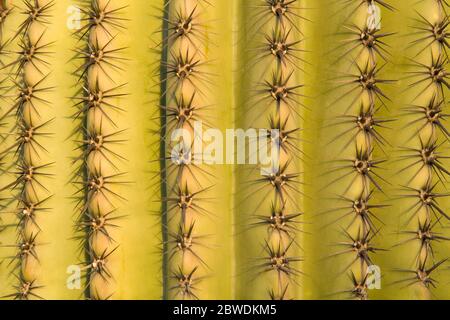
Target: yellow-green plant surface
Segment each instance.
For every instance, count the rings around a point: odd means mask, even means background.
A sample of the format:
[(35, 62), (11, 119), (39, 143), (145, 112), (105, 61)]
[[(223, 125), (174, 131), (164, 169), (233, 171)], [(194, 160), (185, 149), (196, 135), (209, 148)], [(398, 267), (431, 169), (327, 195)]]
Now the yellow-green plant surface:
[(449, 18), (447, 1), (336, 0), (1, 0), (0, 5), (0, 297), (7, 299), (279, 299), (448, 299), (449, 219), (449, 132), (447, 118), (448, 83)]

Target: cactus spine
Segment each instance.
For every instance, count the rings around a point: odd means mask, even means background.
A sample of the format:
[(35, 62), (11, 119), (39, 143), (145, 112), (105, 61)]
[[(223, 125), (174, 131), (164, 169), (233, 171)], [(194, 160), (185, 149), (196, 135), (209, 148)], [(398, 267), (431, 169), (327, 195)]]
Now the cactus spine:
[(400, 162), (403, 167), (399, 170), (403, 175), (400, 198), (405, 208), (401, 211), (402, 224), (398, 246), (404, 248), (409, 246), (414, 256), (410, 257), (408, 265), (399, 266), (401, 272), (396, 282), (409, 286), (414, 297), (420, 299), (432, 299), (431, 289), (438, 286), (437, 275), (448, 256), (439, 249), (438, 242), (445, 242), (449, 239), (439, 231), (440, 227), (446, 224), (449, 217), (442, 203), (448, 195), (446, 191), (448, 171), (446, 167), (446, 156), (445, 151), (448, 144), (448, 134), (445, 125), (442, 121), (445, 116), (446, 92), (448, 88), (446, 68), (448, 68), (447, 49), (445, 42), (446, 22), (448, 18), (444, 4), (439, 1), (425, 1), (422, 5), (424, 10), (417, 11), (409, 44), (408, 67), (405, 78), (406, 92), (406, 104), (401, 115), (405, 120), (406, 138), (404, 143), (405, 147), (400, 147)]
[(123, 69), (122, 65), (124, 60), (121, 56), (124, 49), (116, 44), (117, 34), (123, 26), (121, 13), (124, 8), (119, 1), (111, 1), (93, 0), (88, 8), (84, 8), (88, 23), (82, 28), (80, 34), (85, 35), (86, 46), (77, 51), (83, 63), (78, 70), (80, 81), (84, 82), (76, 106), (80, 107), (76, 116), (81, 117), (81, 128), (83, 135), (80, 158), (82, 162), (80, 172), (77, 173), (81, 179), (79, 191), (80, 229), (86, 232), (86, 251), (87, 260), (85, 265), (87, 292), (89, 298), (97, 300), (110, 298), (114, 293), (113, 273), (114, 255), (119, 245), (114, 238), (114, 227), (118, 227), (118, 221), (121, 217), (117, 212), (121, 202), (126, 200), (117, 189), (117, 185), (126, 185), (125, 175), (116, 163), (126, 158), (114, 149), (114, 145), (121, 142), (123, 132), (125, 128), (119, 127), (115, 120), (125, 110), (121, 103), (120, 98), (125, 95), (123, 91), (125, 85), (120, 82), (120, 74)]
[[(228, 179), (221, 179), (222, 171), (209, 165), (212, 159), (203, 158), (199, 148), (206, 148), (208, 144), (199, 125), (206, 129), (217, 125), (217, 119), (212, 114), (221, 112), (219, 108), (225, 107), (214, 92), (217, 90), (216, 80), (222, 77), (222, 73), (217, 73), (213, 60), (217, 45), (213, 39), (216, 30), (210, 30), (209, 25), (219, 11), (218, 3), (206, 1), (172, 0), (166, 3), (164, 10), (167, 27), (167, 33), (161, 44), (163, 56), (162, 69), (162, 124), (166, 151), (163, 158), (163, 184), (165, 188), (162, 195), (164, 205), (163, 220), (165, 272), (164, 281), (164, 297), (172, 299), (204, 299), (211, 297), (229, 296), (229, 291), (219, 292), (215, 283), (223, 281), (223, 275), (229, 272), (225, 267), (217, 265), (211, 257), (213, 243), (222, 248), (226, 247), (221, 239), (220, 232), (216, 235), (210, 233), (222, 224), (228, 240), (231, 235), (231, 231), (224, 222), (227, 205), (219, 210), (211, 205), (226, 195), (228, 191), (222, 190)], [(221, 183), (222, 187), (215, 186), (216, 181)], [(184, 130), (185, 134), (180, 134), (180, 130)]]
[[(448, 138), (446, 104), (448, 85), (448, 3), (442, 0), (406, 1), (356, 0), (247, 0), (118, 0), (8, 0), (0, 1), (0, 110), (0, 259), (0, 296), (9, 299), (228, 299), (233, 298), (266, 299), (348, 298), (353, 299), (402, 298), (427, 299), (448, 297), (445, 268), (448, 256)], [(246, 128), (230, 139), (246, 139), (243, 144), (227, 139), (231, 129)], [(245, 165), (235, 163), (243, 158), (241, 146), (246, 145)], [(190, 134), (175, 137), (181, 128)], [(378, 280), (381, 290), (371, 290)]]
[(13, 101), (8, 109), (3, 112), (2, 119), (15, 118), (11, 134), (14, 139), (7, 139), (3, 143), (2, 157), (7, 158), (11, 156), (14, 160), (13, 165), (5, 168), (6, 172), (12, 176), (12, 181), (3, 186), (1, 191), (9, 193), (6, 207), (16, 212), (17, 244), (7, 244), (6, 247), (14, 247), (15, 251), (10, 258), (16, 280), (13, 292), (5, 296), (16, 299), (25, 300), (32, 298), (41, 298), (39, 291), (43, 286), (41, 266), (42, 227), (40, 217), (52, 195), (52, 191), (48, 187), (52, 173), (49, 171), (53, 164), (48, 155), (47, 145), (51, 134), (47, 129), (52, 120), (46, 109), (51, 107), (51, 102), (47, 100), (45, 95), (51, 90), (48, 79), (49, 68), (45, 59), (50, 54), (49, 49), (51, 43), (46, 35), (46, 27), (53, 5), (53, 1), (25, 1), (20, 25), (13, 36), (9, 41), (18, 41), (18, 51), (10, 50), (13, 55), (12, 62), (5, 64), (4, 69), (10, 72), (13, 85), (12, 89)]
[[(350, 38), (344, 39), (345, 51), (341, 57), (351, 54), (348, 64), (343, 64), (341, 73), (345, 75), (338, 80), (338, 85), (344, 88), (342, 95), (335, 100), (334, 104), (343, 102), (344, 108), (344, 113), (340, 118), (338, 125), (345, 125), (344, 133), (350, 138), (342, 150), (353, 154), (346, 160), (339, 160), (339, 165), (332, 171), (340, 173), (333, 182), (345, 183), (345, 190), (339, 194), (339, 198), (348, 205), (344, 212), (341, 208), (334, 211), (338, 214), (347, 213), (347, 217), (341, 215), (335, 221), (345, 221), (341, 228), (341, 232), (345, 239), (337, 243), (338, 251), (331, 256), (348, 255), (348, 264), (342, 272), (349, 275), (352, 285), (348, 291), (352, 298), (364, 300), (369, 296), (368, 279), (371, 275), (370, 268), (374, 267), (373, 256), (380, 249), (375, 245), (376, 237), (380, 231), (380, 217), (375, 213), (375, 209), (385, 207), (376, 203), (377, 193), (383, 192), (381, 184), (386, 181), (380, 172), (380, 167), (386, 161), (382, 158), (384, 146), (389, 144), (385, 138), (380, 134), (380, 130), (388, 120), (378, 118), (379, 109), (387, 108), (386, 103), (390, 100), (385, 93), (385, 86), (394, 81), (381, 78), (383, 66), (389, 58), (388, 48), (385, 39), (390, 35), (383, 30), (380, 13), (382, 7), (389, 10), (394, 8), (386, 2), (380, 3), (366, 1), (353, 10), (345, 23), (345, 34)], [(346, 98), (351, 95), (350, 101)], [(350, 74), (347, 70), (353, 70)]]
[[(243, 229), (241, 241), (247, 245), (240, 247), (240, 268), (244, 269), (238, 298), (257, 298), (283, 300), (298, 297), (302, 271), (300, 266), (301, 238), (299, 223), (300, 211), (303, 196), (299, 162), (302, 156), (299, 134), (303, 111), (301, 74), (303, 70), (302, 47), (302, 32), (301, 1), (276, 1), (255, 1), (242, 5), (245, 15), (252, 16), (251, 23), (244, 21), (241, 39), (242, 50), (250, 53), (241, 57), (246, 60), (245, 71), (241, 81), (245, 91), (241, 93), (243, 106), (243, 126), (250, 128), (258, 128), (257, 138), (253, 137), (248, 140), (249, 145), (259, 143), (255, 151), (249, 146), (248, 160), (256, 152), (260, 158), (268, 149), (270, 163), (266, 162), (247, 171), (241, 184), (246, 186), (240, 194), (240, 214), (244, 217), (239, 222)], [(249, 251), (254, 254), (249, 257)], [(260, 138), (267, 138), (266, 142)]]

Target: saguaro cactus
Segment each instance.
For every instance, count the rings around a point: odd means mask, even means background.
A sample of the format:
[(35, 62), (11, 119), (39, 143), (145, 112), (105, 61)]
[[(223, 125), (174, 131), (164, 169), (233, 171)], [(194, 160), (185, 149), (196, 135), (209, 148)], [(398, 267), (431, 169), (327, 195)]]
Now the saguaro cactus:
[(436, 230), (442, 218), (448, 219), (445, 207), (441, 207), (441, 200), (447, 196), (445, 189), (445, 181), (448, 174), (445, 162), (445, 149), (448, 135), (444, 126), (440, 126), (443, 113), (443, 102), (446, 98), (446, 69), (448, 64), (445, 41), (445, 32), (447, 16), (443, 3), (436, 2), (425, 7), (421, 14), (417, 11), (413, 28), (417, 31), (412, 34), (410, 47), (413, 55), (409, 56), (409, 67), (406, 77), (408, 82), (407, 99), (411, 99), (403, 114), (409, 118), (407, 125), (408, 138), (405, 147), (401, 148), (404, 170), (406, 183), (402, 184), (402, 197), (408, 200), (409, 212), (405, 212), (405, 227), (401, 231), (403, 238), (401, 243), (415, 242), (414, 263), (412, 267), (402, 269), (404, 276), (398, 281), (402, 283), (418, 283), (420, 288), (416, 292), (417, 297), (424, 298), (432, 298), (430, 288), (439, 286), (435, 276), (449, 255), (436, 250), (436, 242), (442, 241), (446, 243), (447, 237)]
[[(394, 81), (382, 78), (382, 61), (389, 61), (389, 49), (385, 41), (390, 34), (383, 31), (381, 20), (376, 14), (380, 8), (370, 1), (355, 8), (343, 23), (345, 38), (343, 42), (346, 46), (338, 46), (344, 51), (338, 58), (351, 55), (347, 62), (342, 63), (342, 75), (335, 80), (340, 91), (330, 105), (334, 108), (342, 105), (343, 112), (336, 124), (343, 128), (331, 141), (337, 143), (345, 136), (347, 140), (342, 140), (341, 154), (349, 154), (344, 158), (336, 160), (336, 166), (329, 171), (336, 175), (332, 182), (344, 187), (338, 195), (338, 200), (342, 203), (339, 207), (330, 209), (339, 216), (333, 221), (339, 222), (350, 218), (342, 227), (342, 236), (345, 238), (337, 243), (338, 250), (331, 256), (350, 255), (349, 263), (342, 271), (349, 274), (352, 284), (350, 294), (359, 299), (368, 299), (368, 279), (370, 270), (374, 265), (374, 254), (380, 250), (374, 243), (380, 231), (378, 224), (382, 221), (374, 211), (383, 205), (374, 203), (378, 192), (383, 192), (380, 181), (386, 181), (379, 169), (386, 162), (381, 157), (383, 149), (387, 142), (380, 130), (389, 120), (377, 118), (380, 108), (386, 108), (390, 99), (385, 93), (385, 87)], [(392, 6), (385, 4), (387, 10), (392, 10)]]
[(302, 272), (300, 267), (301, 235), (299, 226), (303, 194), (300, 173), (302, 154), (302, 144), (299, 138), (303, 108), (301, 91), (304, 62), (302, 58), (302, 22), (302, 11), (298, 1), (289, 2), (281, 1), (249, 1), (239, 7), (245, 12), (244, 16), (253, 18), (242, 21), (242, 29), (246, 31), (239, 40), (241, 51), (246, 52), (242, 57), (244, 70), (241, 81), (243, 89), (241, 95), (243, 127), (259, 129), (257, 134), (260, 141), (262, 137), (267, 138), (267, 147), (259, 143), (256, 151), (249, 150), (249, 159), (253, 152), (258, 152), (260, 160), (268, 154), (264, 150), (270, 150), (269, 162), (260, 163), (245, 173), (238, 183), (242, 186), (238, 202), (239, 227), (243, 230), (239, 242), (244, 244), (238, 248), (238, 258), (242, 269), (238, 289), (238, 298), (259, 298), (288, 299), (300, 296), (296, 289), (299, 284)]
[(39, 224), (38, 216), (46, 205), (47, 200), (51, 197), (51, 192), (47, 185), (53, 163), (47, 158), (46, 139), (51, 133), (48, 132), (48, 125), (52, 120), (44, 110), (49, 107), (49, 101), (45, 99), (45, 95), (51, 88), (47, 82), (48, 69), (45, 58), (50, 52), (51, 41), (47, 38), (45, 30), (46, 19), (53, 5), (52, 1), (37, 1), (33, 3), (28, 3), (23, 14), (25, 18), (14, 35), (12, 39), (19, 39), (19, 51), (10, 51), (14, 56), (11, 62), (3, 67), (10, 68), (11, 76), (13, 101), (10, 108), (4, 112), (3, 117), (15, 116), (15, 125), (11, 132), (13, 139), (2, 151), (2, 157), (12, 154), (13, 163), (4, 170), (11, 175), (12, 181), (2, 187), (2, 191), (8, 191), (10, 199), (5, 200), (17, 208), (17, 230), (18, 235), (16, 244), (7, 244), (15, 249), (12, 254), (10, 263), (17, 266), (17, 276), (16, 292), (6, 296), (21, 299), (40, 296), (36, 291), (41, 287), (39, 283), (40, 265), (41, 228)]
[(447, 116), (448, 66), (448, 4), (444, 1), (425, 1), (226, 0), (5, 0), (0, 2), (0, 221), (0, 296), (5, 299), (334, 299), (419, 299), (448, 298), (446, 265), (449, 253), (448, 140)]

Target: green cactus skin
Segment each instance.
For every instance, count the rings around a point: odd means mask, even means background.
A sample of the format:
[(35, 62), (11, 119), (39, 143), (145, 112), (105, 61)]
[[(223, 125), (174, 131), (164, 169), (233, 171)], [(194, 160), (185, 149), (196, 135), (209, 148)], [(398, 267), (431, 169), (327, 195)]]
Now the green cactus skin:
[[(303, 51), (302, 12), (300, 1), (294, 1), (290, 4), (286, 1), (250, 1), (239, 4), (240, 20), (238, 43), (240, 77), (238, 98), (241, 108), (237, 122), (243, 128), (265, 129), (268, 137), (269, 151), (273, 152), (276, 161), (271, 164), (242, 168), (238, 183), (240, 189), (237, 193), (237, 210), (238, 238), (237, 257), (239, 272), (237, 288), (237, 299), (288, 299), (301, 297), (299, 286), (302, 281), (301, 254), (302, 239), (300, 222), (302, 213), (301, 206), (303, 197), (301, 175), (302, 144), (299, 135), (304, 108), (302, 95), (304, 62), (302, 58)], [(269, 143), (276, 137), (271, 135), (270, 129), (278, 130), (280, 138), (280, 151), (274, 150)]]
[[(447, 271), (449, 235), (448, 159), (447, 100), (448, 94), (448, 5), (443, 0), (403, 1), (359, 0), (154, 0), (25, 0), (4, 0), (0, 2), (0, 295), (4, 299), (187, 299), (423, 299), (447, 299), (450, 275)], [(268, 141), (250, 152), (272, 151), (277, 164), (237, 164), (224, 154), (225, 164), (175, 164), (171, 157), (179, 141), (171, 138), (180, 127), (192, 132), (195, 120), (203, 120), (203, 129), (216, 128), (225, 139), (228, 128), (257, 129)], [(203, 136), (195, 142), (207, 149), (222, 138)], [(279, 129), (280, 149), (272, 149), (270, 129)], [(247, 140), (245, 161), (251, 159)], [(191, 135), (184, 143), (190, 146), (195, 138)], [(224, 140), (227, 148), (238, 145)], [(185, 153), (197, 160), (195, 151)]]
[[(163, 12), (167, 23), (167, 32), (160, 46), (163, 54), (161, 95), (163, 99), (162, 114), (163, 131), (166, 152), (163, 159), (163, 171), (162, 180), (165, 187), (162, 199), (164, 206), (163, 215), (164, 251), (164, 297), (170, 299), (196, 299), (231, 298), (232, 289), (224, 280), (232, 273), (231, 264), (221, 262), (214, 253), (215, 248), (224, 255), (229, 254), (232, 235), (230, 209), (228, 205), (218, 207), (218, 201), (229, 201), (231, 187), (228, 169), (205, 164), (196, 164), (199, 156), (193, 143), (208, 146), (207, 142), (198, 137), (194, 131), (195, 121), (203, 121), (203, 127), (217, 127), (219, 118), (215, 116), (223, 114), (222, 126), (231, 123), (225, 109), (232, 96), (216, 94), (218, 79), (229, 81), (223, 71), (218, 69), (216, 59), (221, 58), (227, 65), (231, 49), (219, 55), (215, 34), (224, 35), (230, 26), (225, 23), (220, 31), (210, 26), (211, 21), (222, 18), (222, 12), (229, 18), (230, 9), (203, 1), (178, 1), (172, 0), (167, 2)], [(183, 137), (179, 140), (172, 141), (171, 137), (177, 129), (183, 129), (189, 132), (191, 137)], [(179, 154), (180, 158), (173, 158), (173, 150)], [(193, 161), (183, 162), (187, 157)], [(231, 37), (225, 39), (230, 42)]]
[[(403, 134), (399, 139), (397, 151), (399, 155), (399, 179), (394, 180), (400, 190), (396, 200), (398, 208), (400, 223), (397, 242), (399, 249), (408, 251), (407, 259), (399, 260), (397, 266), (398, 272), (396, 282), (407, 289), (408, 296), (415, 299), (425, 299), (442, 298), (446, 296), (445, 290), (441, 287), (446, 281), (442, 271), (448, 255), (445, 249), (448, 239), (444, 226), (448, 217), (446, 209), (447, 197), (447, 169), (446, 152), (448, 144), (446, 129), (438, 126), (445, 116), (445, 100), (447, 90), (445, 70), (449, 67), (446, 57), (447, 48), (441, 41), (440, 33), (447, 17), (446, 9), (440, 1), (425, 1), (407, 12), (412, 22), (409, 32), (407, 48), (404, 52), (407, 67), (402, 80), (404, 91), (402, 98), (403, 107), (399, 114)], [(430, 74), (434, 69), (438, 70), (435, 76)]]

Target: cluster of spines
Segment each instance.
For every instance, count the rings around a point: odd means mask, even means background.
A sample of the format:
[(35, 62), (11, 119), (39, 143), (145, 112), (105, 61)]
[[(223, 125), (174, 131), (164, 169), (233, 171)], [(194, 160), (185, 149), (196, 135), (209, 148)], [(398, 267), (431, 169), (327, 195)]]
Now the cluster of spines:
[[(344, 206), (331, 210), (339, 215), (333, 222), (349, 219), (348, 223), (341, 227), (345, 241), (339, 242), (338, 247), (343, 248), (331, 256), (350, 255), (350, 263), (341, 271), (349, 274), (352, 285), (351, 289), (345, 291), (354, 299), (366, 300), (369, 296), (367, 280), (369, 276), (369, 269), (373, 262), (372, 255), (381, 249), (374, 247), (374, 239), (379, 232), (379, 218), (374, 211), (385, 206), (373, 203), (374, 194), (382, 192), (382, 181), (386, 182), (380, 175), (378, 169), (385, 160), (375, 158), (378, 154), (383, 153), (383, 147), (388, 143), (379, 131), (391, 120), (383, 120), (376, 115), (381, 107), (386, 107), (386, 103), (390, 99), (385, 95), (383, 86), (393, 81), (380, 78), (379, 73), (389, 57), (388, 47), (384, 39), (392, 34), (382, 31), (376, 17), (367, 17), (369, 6), (381, 6), (392, 11), (392, 6), (383, 1), (358, 1), (357, 7), (352, 9), (352, 13), (348, 18), (351, 22), (344, 25), (346, 37), (340, 47), (345, 49), (344, 54), (339, 56), (340, 61), (350, 55), (350, 67), (355, 69), (354, 73), (342, 72), (346, 75), (340, 80), (338, 88), (343, 88), (344, 93), (335, 100), (333, 105), (342, 101), (346, 101), (344, 114), (338, 117), (337, 125), (346, 127), (332, 142), (345, 138), (342, 150), (353, 150), (353, 155), (347, 159), (341, 159), (339, 165), (331, 171), (338, 174), (331, 184), (351, 179), (349, 183), (343, 185), (342, 192), (338, 198)], [(355, 19), (364, 11), (364, 18), (360, 22)]]
[[(10, 15), (11, 11), (11, 8), (5, 3), (0, 1), (0, 48), (5, 48), (6, 44), (4, 40), (4, 34), (3, 29), (6, 21)], [(4, 222), (1, 215), (0, 216), (0, 232), (5, 229)], [(3, 121), (6, 119), (2, 118), (3, 122), (2, 120), (0, 123), (1, 126), (5, 126), (4, 125)], [(4, 65), (3, 59), (0, 59), (0, 65)], [(0, 164), (1, 165), (3, 158), (0, 158), (1, 159)]]
[(80, 156), (74, 159), (76, 170), (74, 174), (74, 182), (78, 187), (76, 196), (79, 215), (76, 229), (81, 232), (82, 247), (85, 261), (81, 269), (85, 271), (85, 294), (88, 299), (97, 300), (109, 299), (114, 293), (113, 283), (114, 275), (111, 269), (111, 259), (119, 245), (114, 239), (113, 230), (118, 227), (117, 220), (121, 218), (117, 213), (119, 202), (126, 200), (117, 192), (117, 187), (128, 183), (124, 178), (125, 173), (120, 170), (120, 162), (126, 159), (117, 150), (116, 146), (124, 141), (123, 135), (125, 128), (119, 127), (117, 119), (125, 110), (120, 104), (120, 99), (127, 94), (123, 92), (125, 84), (115, 82), (123, 69), (122, 64), (125, 59), (121, 55), (124, 48), (117, 46), (117, 37), (123, 26), (124, 20), (122, 14), (125, 7), (120, 5), (118, 1), (89, 0), (84, 2), (80, 8), (84, 15), (84, 24), (75, 34), (82, 45), (76, 52), (75, 58), (81, 62), (75, 73), (78, 79), (79, 94), (73, 98), (76, 111), (73, 116), (80, 124), (77, 135), (83, 135), (78, 137)]
[(47, 151), (44, 139), (51, 135), (47, 130), (48, 125), (53, 120), (48, 118), (46, 110), (50, 104), (43, 95), (53, 89), (48, 84), (48, 66), (46, 59), (51, 54), (50, 49), (51, 44), (46, 38), (46, 27), (55, 1), (28, 0), (23, 2), (24, 6), (20, 12), (25, 18), (12, 38), (7, 41), (8, 45), (16, 45), (20, 48), (16, 51), (10, 51), (3, 49), (6, 54), (13, 55), (12, 62), (2, 66), (10, 74), (8, 78), (13, 85), (9, 90), (13, 92), (12, 96), (11, 107), (4, 111), (1, 117), (2, 120), (14, 118), (14, 128), (6, 135), (14, 137), (12, 143), (8, 137), (3, 142), (4, 146), (1, 152), (1, 158), (13, 156), (14, 162), (12, 166), (5, 168), (6, 172), (14, 176), (13, 181), (2, 187), (1, 192), (11, 193), (7, 208), (11, 205), (15, 207), (13, 211), (16, 215), (17, 244), (8, 246), (16, 248), (16, 252), (10, 259), (15, 268), (15, 273), (18, 283), (15, 287), (15, 291), (5, 297), (22, 300), (37, 298), (42, 298), (37, 291), (45, 284), (39, 283), (39, 238), (42, 231), (38, 224), (40, 214), (47, 209), (46, 204), (51, 195), (51, 191), (46, 187), (47, 179), (52, 176), (47, 170), (53, 164), (44, 162), (43, 158)]
[(267, 206), (261, 203), (255, 208), (253, 226), (264, 227), (267, 231), (265, 238), (261, 240), (264, 256), (257, 259), (257, 274), (269, 274), (271, 280), (267, 284), (268, 298), (276, 300), (292, 299), (296, 296), (292, 285), (296, 286), (302, 273), (299, 264), (303, 259), (296, 254), (301, 245), (298, 243), (299, 223), (298, 217), (302, 214), (299, 209), (302, 195), (297, 160), (302, 158), (302, 148), (298, 145), (299, 121), (303, 119), (301, 109), (303, 105), (300, 100), (302, 96), (298, 91), (303, 85), (298, 82), (300, 73), (303, 69), (301, 53), (302, 34), (300, 26), (300, 1), (278, 0), (266, 0), (254, 5), (255, 33), (259, 43), (256, 48), (257, 55), (250, 60), (250, 70), (256, 70), (255, 74), (262, 74), (255, 77), (257, 82), (250, 85), (257, 87), (255, 98), (250, 99), (250, 110), (258, 109), (256, 117), (269, 115), (268, 122), (263, 134), (267, 140), (271, 163), (266, 167), (260, 163), (261, 177), (250, 182), (258, 185), (257, 192), (251, 188), (250, 197), (260, 197), (263, 193), (265, 198), (257, 200), (263, 202), (270, 198), (271, 204)]
[[(194, 132), (194, 121), (206, 121), (205, 110), (215, 103), (208, 100), (211, 73), (204, 70), (208, 63), (205, 48), (207, 47), (206, 24), (204, 16), (214, 4), (212, 2), (195, 0), (167, 0), (163, 12), (167, 31), (160, 46), (163, 54), (161, 68), (163, 75), (161, 81), (161, 110), (162, 136), (164, 140), (162, 164), (163, 168), (162, 181), (163, 188), (162, 193), (163, 208), (162, 215), (164, 239), (163, 252), (167, 266), (164, 277), (165, 298), (195, 300), (201, 298), (200, 293), (201, 284), (210, 267), (202, 256), (202, 247), (206, 246), (201, 240), (206, 236), (199, 233), (198, 229), (202, 219), (209, 219), (211, 214), (204, 206), (208, 199), (206, 195), (213, 187), (207, 183), (212, 175), (202, 164), (196, 162), (201, 155), (195, 153), (194, 144), (204, 143)], [(170, 138), (177, 129), (185, 130), (190, 136), (181, 135), (176, 142)]]
[(409, 286), (415, 284), (422, 286), (426, 293), (421, 297), (426, 299), (430, 297), (430, 289), (437, 286), (437, 282), (433, 277), (436, 270), (446, 261), (446, 257), (437, 258), (434, 248), (437, 242), (449, 240), (435, 229), (450, 218), (443, 207), (438, 203), (449, 194), (439, 190), (445, 190), (449, 173), (444, 160), (449, 158), (443, 153), (449, 142), (450, 136), (445, 125), (446, 92), (449, 87), (447, 71), (449, 67), (448, 58), (449, 45), (447, 41), (449, 37), (447, 5), (444, 1), (427, 1), (432, 13), (429, 18), (421, 13), (417, 12), (414, 29), (414, 36), (409, 47), (415, 56), (409, 57), (411, 70), (406, 77), (409, 81), (408, 90), (414, 95), (410, 105), (404, 108), (403, 116), (408, 119), (407, 127), (409, 135), (407, 143), (415, 145), (402, 148), (401, 160), (404, 165), (401, 171), (408, 175), (402, 189), (401, 198), (409, 200), (411, 204), (401, 213), (405, 219), (404, 226), (400, 233), (404, 238), (399, 245), (415, 243), (417, 248), (412, 267), (400, 270), (406, 275), (396, 282)]

